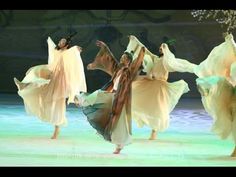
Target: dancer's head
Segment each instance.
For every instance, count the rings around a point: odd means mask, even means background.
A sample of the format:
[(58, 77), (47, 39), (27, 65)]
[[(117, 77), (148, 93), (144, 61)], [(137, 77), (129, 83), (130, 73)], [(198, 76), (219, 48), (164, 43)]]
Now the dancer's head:
[(159, 48), (159, 55), (162, 56), (163, 55), (162, 44)]
[(58, 50), (62, 49), (66, 49), (69, 48), (69, 41), (65, 38), (61, 38), (59, 42), (58, 43), (57, 48)]
[(67, 49), (71, 47), (72, 37), (76, 34), (78, 33), (76, 31), (74, 34), (67, 36), (69, 37), (64, 37), (59, 40), (61, 41), (59, 41), (57, 46), (56, 47), (57, 50), (63, 49)]
[(133, 53), (135, 52), (131, 51), (130, 53), (128, 52), (124, 52), (124, 53), (121, 58), (120, 61), (120, 63), (125, 64), (123, 65), (127, 66), (132, 62), (133, 58)]
[(170, 39), (166, 36), (165, 35), (162, 39), (162, 44), (161, 44), (159, 49), (158, 54), (159, 57), (163, 56), (163, 49), (165, 49), (165, 47), (169, 47), (167, 48), (169, 49), (171, 53), (175, 54), (175, 49), (174, 45), (176, 42), (176, 40), (174, 39)]

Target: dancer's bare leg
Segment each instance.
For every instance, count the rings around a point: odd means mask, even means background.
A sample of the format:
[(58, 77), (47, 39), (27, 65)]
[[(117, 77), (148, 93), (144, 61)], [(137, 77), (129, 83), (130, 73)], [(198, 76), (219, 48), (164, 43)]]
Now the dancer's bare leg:
[(122, 151), (123, 146), (121, 145), (117, 145), (115, 151), (114, 150), (113, 154), (120, 154), (121, 149)]
[(52, 135), (51, 139), (57, 139), (57, 138), (59, 134), (59, 129), (60, 131), (59, 126), (55, 126), (55, 128), (53, 136)]
[(149, 140), (155, 140), (157, 135), (157, 131), (153, 130), (152, 130)]

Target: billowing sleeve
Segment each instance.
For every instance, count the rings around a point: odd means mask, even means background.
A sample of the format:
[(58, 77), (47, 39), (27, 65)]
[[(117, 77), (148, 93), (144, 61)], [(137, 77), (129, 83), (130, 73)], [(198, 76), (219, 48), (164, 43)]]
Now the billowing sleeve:
[(148, 72), (151, 68), (153, 66), (153, 62), (157, 59), (159, 59), (160, 58), (156, 55), (155, 55), (148, 50), (135, 36), (131, 35), (129, 37), (129, 41), (128, 45), (126, 49), (126, 51), (130, 53), (132, 51), (134, 52), (133, 59), (135, 60), (137, 58), (142, 47), (145, 47), (145, 52), (143, 62), (142, 64), (144, 69), (143, 70), (144, 72)]
[[(236, 61), (236, 47), (234, 39), (232, 35), (233, 34), (228, 34), (225, 38), (225, 42), (224, 42), (217, 46), (213, 48), (213, 49), (205, 60), (203, 61), (195, 68), (194, 73), (199, 77), (203, 77), (215, 75), (218, 76), (223, 76), (227, 78), (231, 77), (230, 76), (231, 64)], [(234, 68), (233, 66), (232, 70)]]
[(175, 58), (175, 56), (169, 49), (167, 44), (163, 43), (161, 46), (163, 53), (163, 61), (164, 67), (165, 67), (167, 71), (172, 72), (185, 72), (194, 73), (194, 70), (197, 65), (189, 62), (189, 61), (183, 59), (177, 58)]
[(54, 59), (54, 50), (56, 46), (55, 44), (49, 36), (47, 40), (48, 46), (48, 64), (49, 64), (53, 63)]
[(110, 75), (111, 76), (113, 76), (118, 67), (118, 62), (112, 53), (109, 48), (105, 43), (101, 41), (97, 41), (97, 46), (101, 48), (100, 49), (95, 58), (93, 62), (89, 64), (88, 63), (87, 69), (90, 70), (101, 70)]
[(81, 92), (79, 91), (87, 92), (86, 80), (85, 78), (84, 67), (83, 62), (80, 55), (80, 51), (79, 51), (77, 46), (75, 46), (71, 48), (63, 53), (63, 61), (66, 84), (67, 92), (69, 94), (69, 98), (67, 103), (74, 103), (75, 94), (76, 95), (77, 95)]
[(153, 68), (154, 64), (154, 62), (151, 57), (147, 56), (146, 55), (145, 61), (144, 59), (142, 64), (143, 68), (143, 72), (148, 73), (146, 74), (150, 73), (152, 68)]

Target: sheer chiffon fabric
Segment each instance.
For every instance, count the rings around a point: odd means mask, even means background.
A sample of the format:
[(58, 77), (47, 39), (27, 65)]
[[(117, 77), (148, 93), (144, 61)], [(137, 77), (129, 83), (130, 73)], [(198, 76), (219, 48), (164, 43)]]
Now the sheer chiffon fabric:
[[(183, 59), (175, 58), (174, 54), (170, 52), (169, 48), (166, 44), (162, 44), (161, 47), (163, 52), (163, 56), (159, 57), (150, 52), (147, 48), (145, 51), (143, 66), (143, 71), (146, 72), (146, 75), (140, 76), (133, 82), (132, 87), (132, 117), (136, 122), (139, 127), (146, 125), (153, 129), (157, 131), (164, 131), (169, 125), (169, 114), (174, 108), (178, 102), (181, 96), (189, 91), (188, 84), (183, 80), (176, 81), (171, 83), (167, 82), (169, 72), (188, 72), (193, 73), (196, 65), (189, 62)], [(130, 36), (130, 41), (127, 47), (126, 51), (130, 52), (134, 50), (134, 57), (138, 53), (142, 46), (145, 46), (134, 36)]]
[(83, 64), (78, 48), (75, 46), (69, 49), (65, 50), (56, 50), (55, 45), (49, 37), (48, 42), (49, 56), (47, 65), (41, 65), (35, 66), (31, 68), (26, 72), (26, 77), (20, 82), (16, 82), (18, 89), (18, 93), (23, 99), (26, 111), (30, 114), (36, 116), (43, 121), (48, 122), (54, 125), (64, 125), (68, 122), (65, 115), (66, 107), (66, 98), (68, 98), (68, 104), (74, 102), (75, 95), (79, 94), (80, 91), (86, 92), (87, 91), (85, 78)]
[(206, 111), (212, 116), (213, 120), (213, 125), (211, 130), (218, 135), (221, 139), (225, 139), (229, 137), (231, 135), (233, 135), (234, 141), (236, 144), (236, 123), (235, 125), (236, 119), (236, 88), (232, 86), (232, 85), (225, 77), (217, 76), (207, 76), (209, 77), (199, 78), (196, 81), (198, 88), (198, 89), (201, 94), (202, 98), (202, 102)]
[(114, 93), (105, 91), (103, 90), (96, 90), (96, 91), (90, 94), (86, 93), (81, 94), (79, 98), (80, 102), (80, 104), (82, 107), (83, 112), (86, 116), (90, 124), (98, 133), (100, 135), (106, 140), (109, 141), (114, 144), (118, 144), (123, 146), (131, 143), (131, 136), (128, 130), (128, 124), (126, 116), (126, 112), (125, 105), (123, 108), (119, 119), (116, 126), (112, 132), (107, 131), (107, 127), (110, 121), (110, 115), (112, 108), (112, 104), (114, 97)]

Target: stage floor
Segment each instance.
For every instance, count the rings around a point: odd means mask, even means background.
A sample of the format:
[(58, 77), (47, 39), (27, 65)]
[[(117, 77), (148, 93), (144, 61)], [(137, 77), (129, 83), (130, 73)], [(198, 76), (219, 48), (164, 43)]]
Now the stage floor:
[(116, 155), (112, 154), (115, 146), (112, 144), (103, 140), (89, 124), (79, 108), (72, 105), (67, 108), (68, 125), (62, 129), (58, 140), (51, 140), (50, 137), (53, 131), (53, 127), (49, 124), (42, 122), (38, 119), (26, 114), (21, 98), (17, 95), (0, 94), (0, 166), (236, 166), (236, 159), (229, 156), (234, 147), (233, 140), (230, 138), (226, 140), (221, 140), (215, 135), (210, 132), (212, 122), (212, 118), (205, 112), (200, 99), (181, 99), (177, 106), (171, 114), (170, 126), (167, 131), (159, 133), (157, 140), (152, 141), (148, 140), (149, 135), (151, 130), (147, 127), (142, 128), (138, 128), (133, 121), (133, 142), (124, 148), (120, 155)]

